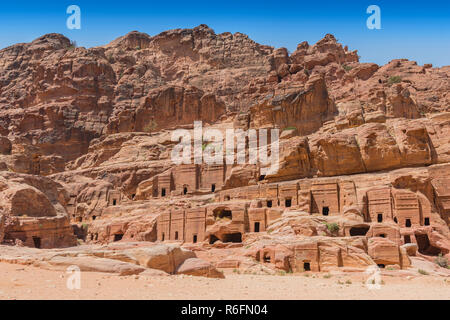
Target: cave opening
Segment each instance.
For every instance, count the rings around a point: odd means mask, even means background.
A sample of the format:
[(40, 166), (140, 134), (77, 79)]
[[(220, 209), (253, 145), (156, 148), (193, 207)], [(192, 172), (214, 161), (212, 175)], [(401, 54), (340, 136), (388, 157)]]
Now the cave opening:
[(369, 230), (369, 227), (367, 226), (361, 226), (359, 227), (352, 227), (350, 230), (350, 235), (353, 236), (365, 236)]
[(410, 235), (405, 235), (404, 238), (404, 242), (405, 244), (410, 243), (411, 243), (411, 239)]
[(255, 222), (254, 225), (254, 232), (260, 232), (260, 222)]
[(411, 227), (411, 219), (406, 219), (405, 223), (405, 227)]
[(303, 265), (303, 270), (306, 271), (311, 271), (311, 267), (309, 262), (304, 262)]
[(329, 214), (329, 207), (323, 207), (322, 209), (322, 213), (324, 216), (328, 216)]
[(114, 242), (121, 241), (124, 235), (123, 233), (117, 233), (119, 234), (115, 234), (114, 237)]
[(213, 215), (215, 219), (215, 220), (226, 219), (232, 220), (232, 212), (230, 209), (226, 208), (218, 208), (213, 211)]
[(377, 216), (377, 222), (380, 223), (383, 221), (383, 214), (379, 213)]
[(286, 199), (285, 200), (285, 207), (291, 207), (292, 203), (292, 199), (290, 198)]
[(437, 256), (441, 251), (439, 248), (432, 246), (430, 242), (427, 234), (415, 234), (416, 242), (417, 240), (418, 249), (419, 253), (430, 256)]
[(41, 248), (41, 238), (39, 237), (33, 236), (32, 238), (35, 248)]
[(209, 240), (209, 244), (214, 244), (215, 242), (219, 241), (218, 237), (217, 237), (214, 235), (210, 235)]
[(230, 242), (234, 243), (238, 243), (242, 242), (242, 234), (240, 233), (232, 233), (230, 234), (225, 234), (223, 237), (223, 242), (225, 243)]

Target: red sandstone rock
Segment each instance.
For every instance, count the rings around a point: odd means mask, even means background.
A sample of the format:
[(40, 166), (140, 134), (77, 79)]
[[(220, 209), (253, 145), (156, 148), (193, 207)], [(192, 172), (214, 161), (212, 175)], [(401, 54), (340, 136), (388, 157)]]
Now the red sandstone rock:
[(223, 274), (213, 267), (209, 262), (196, 258), (189, 258), (184, 261), (178, 268), (176, 272), (178, 274), (183, 274), (197, 276), (203, 276), (213, 278), (225, 278)]
[[(0, 239), (3, 243), (45, 248), (76, 246), (72, 228), (79, 239), (93, 245), (113, 243), (120, 251), (102, 250), (87, 253), (90, 259), (75, 257), (83, 265), (93, 262), (95, 269), (123, 273), (139, 273), (142, 267), (194, 275), (221, 276), (211, 265), (245, 268), (256, 265), (251, 256), (267, 269), (327, 271), (336, 268), (364, 268), (375, 263), (408, 268), (410, 264), (404, 245), (417, 248), (416, 256), (430, 259), (439, 254), (450, 255), (450, 168), (449, 67), (434, 68), (406, 60), (395, 60), (384, 66), (359, 62), (357, 52), (350, 52), (329, 34), (312, 46), (303, 41), (290, 56), (286, 49), (259, 45), (241, 33), (216, 34), (208, 26), (201, 25), (193, 29), (170, 30), (155, 36), (132, 32), (104, 46), (88, 49), (71, 47), (69, 39), (57, 34), (46, 35), (26, 44), (19, 44), (0, 50)], [(222, 132), (228, 128), (256, 129), (277, 127), (281, 130), (279, 172), (264, 176), (259, 165), (174, 165), (169, 158), (175, 144), (171, 139), (172, 130), (179, 128), (191, 130), (195, 119)], [(142, 248), (125, 247), (134, 242), (177, 242), (169, 247), (164, 244)], [(62, 266), (71, 263), (69, 254), (47, 262)], [(181, 242), (194, 251), (180, 249)], [(198, 252), (203, 260), (197, 259), (193, 251)], [(141, 266), (131, 269), (130, 262)]]

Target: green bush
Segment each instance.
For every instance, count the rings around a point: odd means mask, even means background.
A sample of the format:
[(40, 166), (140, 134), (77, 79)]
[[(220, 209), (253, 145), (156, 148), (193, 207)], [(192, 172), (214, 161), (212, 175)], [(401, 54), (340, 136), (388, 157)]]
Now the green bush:
[(435, 263), (439, 265), (440, 267), (447, 268), (449, 267), (449, 264), (447, 258), (443, 257), (441, 253), (440, 253), (438, 257), (435, 259)]
[(391, 85), (399, 83), (403, 80), (402, 79), (400, 76), (391, 76), (388, 81), (388, 85)]
[(326, 226), (329, 231), (333, 233), (338, 232), (339, 230), (339, 225), (336, 223), (326, 223)]
[(345, 66), (344, 64), (343, 69), (347, 72), (353, 69), (353, 67), (346, 65)]
[(430, 274), (426, 271), (422, 269), (418, 269), (418, 272), (423, 275), (428, 275)]

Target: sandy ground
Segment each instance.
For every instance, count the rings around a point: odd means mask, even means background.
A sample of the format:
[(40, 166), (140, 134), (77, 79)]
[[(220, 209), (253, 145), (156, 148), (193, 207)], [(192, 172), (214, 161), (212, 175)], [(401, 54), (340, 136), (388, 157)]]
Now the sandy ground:
[(365, 285), (366, 275), (360, 273), (328, 276), (324, 274), (296, 275), (250, 275), (236, 274), (232, 272), (226, 274), (226, 279), (211, 279), (199, 277), (183, 276), (127, 276), (123, 277), (109, 274), (88, 272), (81, 273), (81, 290), (69, 290), (66, 285), (69, 276), (66, 272), (41, 269), (29, 266), (0, 263), (0, 299), (154, 299), (184, 299), (188, 300), (207, 299), (241, 299), (245, 300), (258, 299), (439, 299), (450, 300), (450, 278), (419, 275), (415, 277), (403, 278), (386, 276), (382, 277), (383, 283), (380, 289), (369, 290)]

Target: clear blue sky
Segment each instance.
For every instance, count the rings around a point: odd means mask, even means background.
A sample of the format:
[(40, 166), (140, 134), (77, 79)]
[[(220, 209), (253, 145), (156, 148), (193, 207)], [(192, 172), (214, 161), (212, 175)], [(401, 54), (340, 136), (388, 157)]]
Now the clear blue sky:
[[(168, 29), (194, 27), (200, 24), (206, 24), (218, 33), (227, 31), (244, 33), (257, 42), (278, 47), (286, 47), (292, 52), (300, 42), (307, 40), (311, 45), (319, 40), (327, 33), (333, 33), (339, 41), (353, 49), (358, 49), (362, 61), (383, 64), (395, 58), (406, 58), (417, 61), (421, 64), (432, 63), (436, 66), (450, 65), (450, 0), (411, 0), (407, 1), (395, 0), (371, 0), (347, 1), (343, 0), (249, 1), (180, 1), (176, 0), (162, 1), (138, 1), (132, 0), (110, 1), (80, 0), (60, 1), (2, 1), (0, 8), (0, 49), (18, 42), (28, 42), (46, 33), (61, 33), (76, 41), (79, 46), (91, 47), (105, 44), (133, 30), (137, 30), (153, 35)], [(82, 30), (68, 30), (66, 26), (66, 8), (72, 4), (76, 4), (81, 8), (82, 18)], [(365, 11), (370, 4), (376, 4), (381, 8), (382, 30), (369, 30), (366, 26), (366, 21), (369, 16)]]

